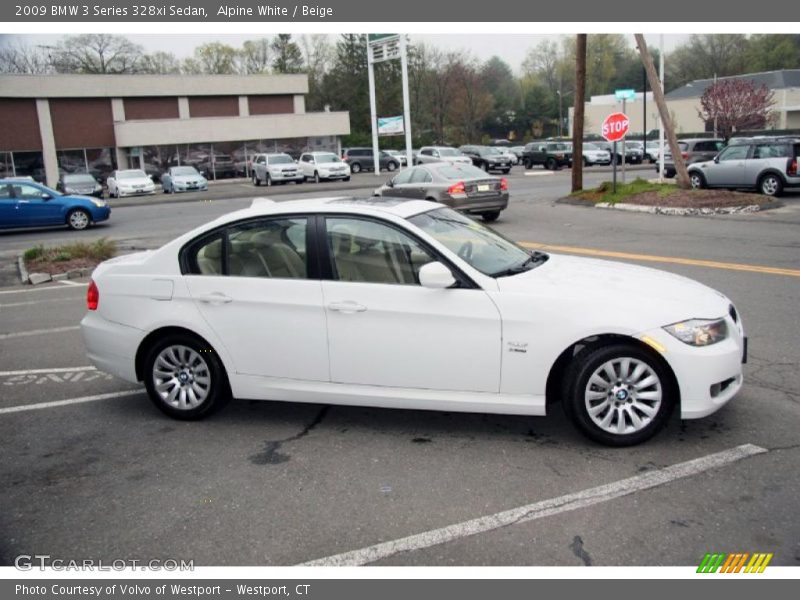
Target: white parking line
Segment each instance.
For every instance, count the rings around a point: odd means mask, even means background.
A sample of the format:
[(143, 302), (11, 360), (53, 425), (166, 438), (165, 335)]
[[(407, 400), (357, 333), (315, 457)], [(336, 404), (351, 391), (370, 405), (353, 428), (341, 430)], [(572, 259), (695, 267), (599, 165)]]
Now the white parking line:
[(55, 328), (32, 330), (10, 333), (0, 334), (0, 340), (14, 338), (32, 336), (53, 333), (57, 333), (76, 330), (80, 329), (80, 326), (67, 326)]
[(89, 284), (76, 282), (69, 280), (63, 280), (58, 282), (59, 283), (66, 286), (85, 286)]
[(556, 173), (552, 171), (527, 171), (523, 174), (526, 176), (542, 176), (553, 175)]
[(54, 303), (68, 301), (80, 301), (84, 299), (84, 296), (67, 296), (69, 297), (54, 298), (43, 300), (35, 300), (0, 304), (0, 309), (7, 308), (40, 304), (45, 303)]
[(50, 368), (25, 370), (5, 371), (0, 371), (0, 377), (6, 377), (24, 375), (44, 374), (87, 371), (95, 371), (97, 367), (91, 366), (80, 366), (78, 367)]
[(44, 287), (36, 287), (29, 289), (22, 289), (6, 290), (0, 291), (0, 295), (13, 294), (28, 293), (57, 290), (62, 291), (71, 287), (75, 287), (79, 286), (83, 287), (88, 286), (88, 283), (72, 283), (68, 286), (59, 286), (55, 285)]
[(121, 391), (69, 399), (47, 402), (9, 407), (5, 408), (0, 408), (0, 414), (5, 414), (29, 411), (71, 405), (90, 402), (117, 398), (142, 393), (141, 389)]
[(765, 448), (750, 444), (745, 444), (720, 452), (608, 484), (550, 499), (403, 538), (303, 563), (301, 566), (358, 566), (374, 562), (397, 554), (435, 546), (462, 538), (516, 524), (526, 522), (608, 501), (724, 466), (751, 456), (767, 452)]

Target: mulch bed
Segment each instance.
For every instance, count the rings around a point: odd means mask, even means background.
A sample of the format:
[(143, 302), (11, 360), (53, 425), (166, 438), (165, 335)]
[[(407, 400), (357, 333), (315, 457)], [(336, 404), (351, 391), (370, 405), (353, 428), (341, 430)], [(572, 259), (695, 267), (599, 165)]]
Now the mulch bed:
[(716, 208), (746, 206), (756, 205), (763, 206), (775, 203), (770, 197), (759, 194), (731, 191), (723, 189), (713, 189), (709, 190), (677, 190), (667, 195), (663, 195), (655, 191), (645, 192), (625, 198), (624, 203), (651, 206), (657, 206), (681, 208)]
[(86, 258), (77, 258), (63, 261), (41, 261), (37, 260), (31, 261), (26, 261), (25, 265), (29, 273), (46, 273), (53, 275), (65, 273), (74, 269), (85, 269), (83, 268), (93, 269), (98, 265), (100, 261)]

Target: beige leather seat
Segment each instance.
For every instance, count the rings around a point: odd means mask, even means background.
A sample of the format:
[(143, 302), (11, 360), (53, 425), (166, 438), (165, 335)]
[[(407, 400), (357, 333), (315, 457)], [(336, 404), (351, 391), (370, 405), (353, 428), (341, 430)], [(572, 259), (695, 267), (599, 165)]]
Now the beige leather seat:
[(284, 242), (282, 238), (282, 229), (277, 227), (273, 229), (263, 230), (253, 235), (250, 239), (253, 245), (252, 254), (255, 260), (259, 261), (269, 277), (282, 278), (306, 278), (306, 267), (304, 259), (298, 254), (296, 250)]
[(221, 240), (218, 239), (203, 247), (198, 253), (197, 258), (197, 263), (201, 274), (206, 275), (220, 275), (222, 271), (221, 264)]

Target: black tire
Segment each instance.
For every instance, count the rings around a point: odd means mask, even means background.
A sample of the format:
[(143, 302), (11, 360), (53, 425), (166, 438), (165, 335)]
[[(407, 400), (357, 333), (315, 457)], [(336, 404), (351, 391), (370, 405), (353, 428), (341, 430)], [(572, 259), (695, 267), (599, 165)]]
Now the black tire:
[(398, 163), (397, 163), (393, 161), (389, 161), (387, 164), (387, 171), (391, 172), (395, 171), (398, 167)]
[(523, 165), (525, 169), (530, 170), (532, 167), (532, 163), (528, 159), (524, 160)]
[(351, 172), (354, 174), (360, 173), (362, 169), (362, 168), (360, 164), (361, 163), (355, 162), (350, 165), (351, 169)]
[(305, 177), (301, 178), (303, 179), (297, 179), (295, 180), (295, 184), (298, 185), (305, 183)]
[(775, 197), (780, 196), (783, 190), (783, 180), (777, 174), (769, 173), (760, 178), (758, 186), (759, 192), (767, 196)]
[(589, 160), (585, 157), (583, 159), (583, 166), (585, 167), (589, 167), (590, 165), (590, 164)]
[(349, 182), (351, 178), (349, 177), (351, 176), (348, 176), (344, 178), (343, 179), (344, 182)]
[(265, 184), (266, 186), (270, 187), (274, 185), (274, 182), (273, 182), (269, 173), (266, 173)]
[(76, 208), (69, 211), (66, 218), (66, 223), (70, 229), (79, 231), (87, 229), (91, 224), (91, 214), (86, 210), (80, 208)]
[(315, 183), (320, 183), (321, 181), (318, 171), (315, 171), (314, 174), (313, 178)]
[(262, 184), (261, 183), (256, 173), (254, 171), (252, 178), (252, 182), (254, 186), (258, 187)]
[[(671, 373), (662, 359), (652, 352), (632, 343), (616, 342), (611, 344), (587, 346), (576, 355), (565, 371), (563, 379), (563, 403), (566, 414), (580, 431), (589, 438), (604, 445), (621, 447), (639, 444), (654, 436), (667, 422), (678, 401), (678, 392)], [(629, 412), (634, 411), (632, 396), (625, 393), (626, 400), (619, 399), (618, 392), (590, 391), (589, 381), (593, 374), (607, 362), (625, 358), (630, 358), (645, 364), (655, 376), (661, 388), (661, 398), (650, 421), (637, 430), (624, 433), (612, 433), (602, 428), (592, 420), (587, 408), (586, 393), (600, 394), (596, 407), (608, 401), (608, 411), (600, 411), (598, 418), (607, 417), (609, 412), (616, 411), (608, 424), (618, 423), (623, 411), (630, 404)], [(623, 426), (634, 425), (630, 416), (621, 416)], [(637, 417), (646, 418), (645, 413), (636, 410)], [(625, 382), (618, 380), (615, 384), (624, 386)], [(609, 395), (608, 400), (601, 397), (605, 392)], [(624, 409), (617, 408), (616, 402)]]
[(558, 166), (557, 162), (553, 157), (546, 159), (545, 168), (548, 170), (554, 171), (557, 170)]
[[(157, 408), (172, 418), (183, 420), (197, 420), (207, 416), (223, 407), (232, 398), (226, 372), (216, 352), (201, 340), (191, 335), (177, 333), (168, 335), (154, 343), (149, 349), (145, 358), (143, 376), (148, 395)], [(201, 404), (193, 408), (177, 408), (163, 400), (156, 389), (154, 366), (157, 358), (161, 352), (172, 346), (178, 346), (190, 349), (204, 360), (209, 382), (207, 395)]]
[(702, 189), (706, 188), (706, 182), (703, 174), (696, 171), (689, 172), (689, 178), (692, 189)]
[(483, 221), (489, 223), (494, 222), (498, 219), (500, 215), (500, 211), (493, 211), (491, 212), (487, 212), (481, 213), (481, 218), (482, 216)]

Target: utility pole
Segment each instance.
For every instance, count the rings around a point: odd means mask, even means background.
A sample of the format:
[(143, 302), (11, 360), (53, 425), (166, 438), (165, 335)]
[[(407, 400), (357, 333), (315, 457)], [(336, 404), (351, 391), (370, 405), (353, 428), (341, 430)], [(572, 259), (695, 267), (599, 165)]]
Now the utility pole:
[(676, 172), (677, 183), (680, 188), (687, 189), (691, 188), (685, 162), (681, 154), (671, 117), (670, 117), (663, 90), (659, 82), (653, 61), (644, 38), (643, 34), (634, 34), (642, 61), (646, 70), (650, 84), (659, 112), (663, 126), (666, 132)]
[(647, 90), (647, 76), (646, 71), (643, 66), (643, 162), (644, 160), (644, 155), (648, 151), (646, 150), (647, 140), (647, 102), (646, 98)]
[(582, 153), (584, 129), (585, 90), (587, 34), (578, 34), (576, 41), (576, 84), (574, 96), (574, 111), (572, 141), (573, 152), (572, 157), (572, 192), (583, 190), (583, 157)]

